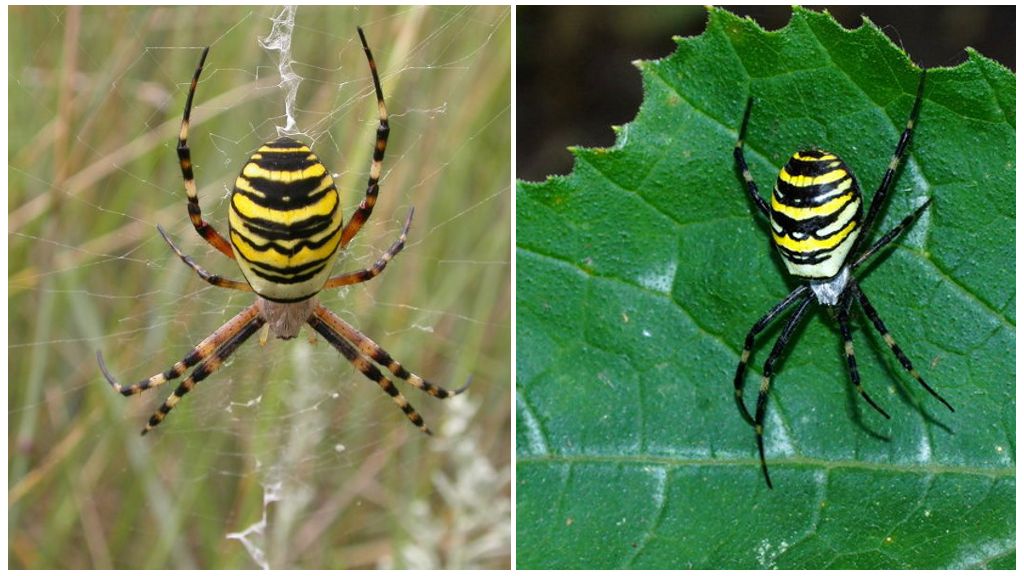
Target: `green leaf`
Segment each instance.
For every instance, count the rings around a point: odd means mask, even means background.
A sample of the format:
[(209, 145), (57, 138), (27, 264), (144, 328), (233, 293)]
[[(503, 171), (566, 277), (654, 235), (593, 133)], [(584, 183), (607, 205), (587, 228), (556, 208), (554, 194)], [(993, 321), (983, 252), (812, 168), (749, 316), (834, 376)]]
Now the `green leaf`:
[[(779, 366), (768, 404), (765, 446), (776, 489), (768, 491), (759, 472), (754, 433), (736, 411), (732, 381), (744, 336), (755, 321), (800, 282), (788, 276), (770, 242), (767, 225), (746, 194), (731, 155), (749, 94), (755, 97), (745, 153), (764, 196), (790, 153), (813, 144), (837, 153), (854, 170), (869, 200), (881, 179), (914, 100), (920, 70), (871, 23), (846, 31), (828, 15), (797, 9), (786, 29), (770, 33), (723, 10), (711, 9), (707, 30), (700, 37), (677, 39), (678, 51), (663, 60), (640, 63), (646, 98), (634, 122), (619, 129), (614, 148), (576, 150), (572, 175), (517, 186), (517, 554), (520, 568), (696, 567), (701, 568), (934, 568), (1015, 566), (1015, 202), (1015, 78), (1011, 72), (971, 50), (962, 66), (930, 70), (917, 130), (872, 238), (877, 238), (929, 197), (934, 202), (909, 231), (856, 274), (894, 336), (926, 379), (957, 408), (951, 414), (906, 374), (859, 310), (853, 313), (854, 339), (864, 387), (893, 417), (885, 421), (851, 389), (836, 323), (821, 306), (803, 323)], [(781, 328), (777, 324), (757, 338), (745, 402), (753, 407), (761, 365)]]

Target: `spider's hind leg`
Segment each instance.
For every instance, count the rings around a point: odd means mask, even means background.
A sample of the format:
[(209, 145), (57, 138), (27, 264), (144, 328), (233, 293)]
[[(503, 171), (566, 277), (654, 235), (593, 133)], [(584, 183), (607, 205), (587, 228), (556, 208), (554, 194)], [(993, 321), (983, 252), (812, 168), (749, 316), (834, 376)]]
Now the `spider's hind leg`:
[(358, 370), (367, 378), (377, 383), (384, 392), (388, 394), (411, 422), (424, 433), (431, 435), (431, 431), (417, 411), (397, 388), (392, 381), (383, 374), (378, 367), (360, 353), (354, 345), (346, 340), (334, 327), (325, 320), (336, 316), (322, 307), (318, 307), (308, 320), (308, 324), (339, 352)]
[(889, 193), (896, 174), (897, 169), (905, 154), (916, 124), (923, 98), (926, 76), (926, 72), (922, 70), (919, 80), (915, 99), (904, 129), (900, 136), (896, 148), (891, 157), (889, 163), (878, 188), (872, 197), (868, 212), (863, 223), (863, 231), (857, 243), (862, 243), (866, 237), (879, 213), (884, 202)]
[(109, 384), (115, 391), (127, 397), (141, 393), (148, 389), (157, 387), (179, 377), (189, 368), (198, 364), (197, 368), (183, 381), (151, 417), (142, 433), (144, 435), (160, 423), (183, 396), (189, 392), (194, 386), (218, 369), (223, 363), (243, 342), (264, 325), (265, 321), (259, 312), (257, 305), (253, 304), (234, 317), (197, 345), (180, 361), (164, 372), (130, 385), (122, 385), (111, 375), (106, 366), (101, 353), (97, 352), (97, 359), (102, 373)]
[(891, 335), (875, 309), (870, 303), (865, 295), (854, 282), (850, 284), (854, 295), (860, 303), (866, 314), (887, 345), (904, 369), (930, 394), (948, 408), (951, 412), (955, 412), (951, 404), (927, 383), (915, 368)]
[(859, 373), (856, 362), (851, 332), (849, 324), (849, 298), (838, 306), (836, 318), (838, 322), (843, 341), (844, 352), (850, 377), (855, 389), (868, 404), (883, 416), (889, 420), (890, 415), (875, 402), (862, 386)]
[(748, 424), (754, 427), (755, 423), (743, 400), (743, 392), (745, 376), (751, 351), (753, 346), (755, 337), (773, 320), (787, 308), (797, 299), (805, 294), (809, 289), (807, 285), (802, 285), (793, 291), (774, 306), (752, 326), (745, 339), (744, 346), (736, 371), (734, 379), (735, 399), (741, 415)]
[[(241, 326), (237, 333), (233, 334), (217, 349), (215, 353), (203, 361), (188, 377), (184, 379), (160, 407), (157, 411), (152, 414), (141, 434), (145, 435), (161, 423), (182, 397), (191, 391), (195, 385), (206, 378), (222, 366), (224, 362), (235, 350), (264, 325), (264, 319), (257, 315)], [(242, 313), (247, 314), (250, 310), (256, 310), (254, 305)]]
[(769, 476), (764, 453), (763, 426), (766, 412), (767, 398), (770, 388), (771, 380), (774, 374), (774, 366), (782, 354), (786, 345), (791, 338), (797, 326), (808, 310), (813, 298), (805, 296), (799, 306), (787, 322), (764, 365), (763, 375), (758, 395), (754, 427), (762, 471), (768, 487), (772, 489), (772, 484)]

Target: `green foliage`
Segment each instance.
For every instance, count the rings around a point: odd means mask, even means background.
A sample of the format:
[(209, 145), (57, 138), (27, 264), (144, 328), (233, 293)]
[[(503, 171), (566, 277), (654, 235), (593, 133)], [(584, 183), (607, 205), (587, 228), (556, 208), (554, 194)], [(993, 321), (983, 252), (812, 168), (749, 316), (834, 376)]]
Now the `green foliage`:
[[(873, 237), (888, 229), (928, 197), (935, 202), (909, 232), (858, 272), (863, 288), (919, 370), (958, 410), (951, 415), (905, 374), (859, 311), (853, 315), (863, 384), (894, 418), (884, 421), (851, 390), (835, 322), (824, 310), (811, 315), (791, 345), (769, 399), (766, 445), (776, 489), (768, 491), (759, 473), (753, 432), (736, 411), (731, 383), (744, 335), (755, 320), (796, 285), (770, 246), (767, 224), (748, 199), (731, 157), (748, 94), (756, 98), (746, 144), (753, 174), (765, 195), (788, 154), (814, 144), (839, 154), (855, 172), (869, 198), (877, 187), (913, 102), (920, 70), (871, 23), (846, 31), (828, 15), (797, 9), (786, 29), (770, 33), (723, 10), (711, 9), (707, 30), (701, 37), (678, 39), (678, 51), (663, 60), (640, 63), (646, 97), (635, 121), (620, 129), (612, 149), (577, 149), (573, 174), (517, 187), (517, 556), (520, 567), (876, 568), (1011, 567), (1015, 565), (1014, 265), (1015, 93), (1013, 73), (971, 50), (962, 66), (930, 70), (917, 131)], [(750, 370), (757, 373), (780, 326), (759, 337)], [(751, 406), (757, 391), (751, 374), (746, 399)]]

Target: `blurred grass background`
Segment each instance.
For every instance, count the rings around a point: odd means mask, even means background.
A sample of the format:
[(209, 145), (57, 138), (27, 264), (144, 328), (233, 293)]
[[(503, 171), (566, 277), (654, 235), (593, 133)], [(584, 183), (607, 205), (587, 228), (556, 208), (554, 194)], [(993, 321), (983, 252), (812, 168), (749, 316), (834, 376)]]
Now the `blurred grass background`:
[(244, 159), (285, 124), (276, 56), (259, 46), (279, 8), (117, 8), (9, 7), (9, 556), (10, 568), (254, 568), (261, 564), (282, 568), (509, 567), (510, 397), (510, 12), (508, 8), (300, 7), (292, 40), (294, 71), (302, 77), (296, 121), (336, 179), (348, 216), (364, 194), (376, 120), (370, 77), (354, 28), (363, 26), (381, 74), (392, 125), (379, 201), (370, 221), (335, 267), (335, 273), (368, 266), (394, 240), (411, 205), (417, 212), (405, 251), (376, 279), (320, 298), (412, 370), (440, 384), (456, 388), (472, 376), (472, 388), (462, 397), (441, 402), (397, 382), (437, 435), (428, 439), (409, 424), (390, 399), (323, 341), (251, 341), (183, 400), (156, 432), (142, 439), (137, 433), (172, 385), (126, 400), (110, 390), (96, 366), (95, 350), (102, 350), (113, 375), (128, 383), (164, 370), (253, 299), (251, 295), (210, 287), (174, 257), (155, 231), (158, 223), (207, 269), (240, 280), (237, 267), (200, 240), (188, 223), (184, 191), (174, 149), (184, 97), (202, 45), (212, 45), (193, 111), (190, 141), (204, 217), (225, 233), (227, 195)]

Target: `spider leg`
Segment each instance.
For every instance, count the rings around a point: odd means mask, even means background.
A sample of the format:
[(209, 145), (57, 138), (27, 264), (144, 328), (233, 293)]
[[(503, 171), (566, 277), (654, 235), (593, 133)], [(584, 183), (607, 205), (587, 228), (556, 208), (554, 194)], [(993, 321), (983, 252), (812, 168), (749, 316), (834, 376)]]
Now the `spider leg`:
[(955, 411), (951, 404), (929, 385), (917, 371), (890, 334), (874, 307), (870, 303), (866, 296), (856, 283), (851, 283), (850, 286), (868, 317), (887, 345), (904, 369), (928, 392), (947, 407), (951, 412)]
[(181, 360), (165, 371), (161, 373), (128, 386), (118, 383), (108, 370), (106, 366), (101, 352), (97, 350), (97, 358), (100, 369), (107, 381), (115, 391), (125, 396), (131, 396), (161, 385), (180, 376), (191, 367), (203, 361), (212, 355), (228, 340), (240, 331), (258, 316), (258, 311), (255, 304), (242, 311), (197, 345)]
[(873, 408), (886, 418), (890, 418), (889, 414), (874, 401), (862, 386), (859, 373), (856, 362), (851, 332), (849, 324), (849, 309), (848, 300), (842, 303), (838, 308), (837, 317), (844, 345), (844, 354), (846, 358), (849, 374), (856, 390), (867, 402)]
[(345, 227), (342, 232), (339, 249), (344, 249), (361, 228), (371, 214), (376, 201), (379, 189), (378, 184), (382, 169), (382, 164), (389, 134), (388, 114), (375, 62), (363, 32), (361, 28), (357, 28), (368, 62), (372, 77), (378, 105), (379, 121), (365, 197)]
[(759, 193), (757, 186), (749, 170), (744, 156), (743, 149), (744, 139), (754, 99), (750, 96), (746, 107), (738, 138), (734, 150), (734, 158), (737, 166), (745, 182), (750, 197), (757, 207), (766, 217), (770, 217), (768, 205), (764, 199)]
[(151, 418), (142, 433), (143, 435), (159, 424), (178, 401), (193, 388), (195, 384), (204, 379), (217, 369), (234, 350), (265, 323), (258, 310), (257, 305), (253, 304), (241, 312), (192, 349), (184, 358), (165, 371), (129, 386), (124, 386), (117, 382), (106, 367), (101, 352), (97, 351), (97, 358), (101, 371), (108, 382), (115, 391), (127, 397), (161, 385), (180, 376), (192, 366), (200, 364), (178, 387)]
[(398, 254), (403, 249), (412, 220), (414, 210), (410, 209), (408, 216), (400, 236), (384, 254), (369, 268), (349, 273), (342, 274), (329, 279), (324, 285), (323, 289), (327, 289), (365, 282), (379, 275), (385, 268), (392, 258)]
[(231, 280), (209, 272), (203, 268), (191, 257), (183, 253), (173, 242), (159, 224), (157, 227), (158, 231), (165, 241), (182, 261), (196, 272), (199, 277), (212, 285), (220, 287), (252, 292), (252, 289), (248, 283)]
[(451, 390), (435, 385), (415, 374), (410, 372), (371, 339), (366, 336), (325, 307), (319, 305), (314, 309), (313, 314), (318, 320), (335, 334), (340, 336), (356, 347), (361, 354), (370, 358), (375, 362), (414, 387), (436, 398), (447, 398), (464, 392), (468, 384), (458, 389)]
[(190, 219), (197, 233), (212, 246), (230, 258), (234, 259), (232, 247), (215, 229), (203, 219), (198, 199), (190, 154), (190, 149), (187, 142), (190, 124), (190, 115), (193, 99), (209, 48), (205, 47), (202, 52), (199, 62), (193, 76), (186, 101), (178, 140), (177, 153), (188, 199), (188, 211)]
[(895, 227), (888, 232), (872, 246), (859, 255), (850, 268), (855, 269), (880, 249), (891, 242), (908, 228), (933, 201), (930, 198), (906, 217)]
[(922, 70), (920, 77), (915, 100), (904, 130), (899, 138), (896, 149), (893, 154), (879, 186), (872, 198), (868, 213), (862, 225), (862, 231), (858, 243), (866, 237), (890, 190), (893, 179), (898, 166), (905, 153), (915, 125), (923, 98), (923, 94), (925, 85), (926, 73)]
[(308, 320), (308, 324), (319, 333), (365, 376), (369, 379), (376, 382), (393, 400), (413, 424), (426, 434), (432, 435), (431, 430), (427, 427), (422, 418), (404, 396), (384, 374), (372, 363), (360, 354), (358, 350), (341, 335), (334, 330), (331, 325), (322, 320), (323, 315), (320, 310), (327, 311), (320, 306)]
[[(201, 362), (197, 368), (186, 378), (179, 385), (150, 418), (140, 434), (144, 435), (160, 424), (181, 398), (193, 389), (195, 385), (219, 369), (225, 360), (244, 342), (264, 325), (265, 321), (256, 311), (256, 306), (254, 305), (242, 312), (236, 319), (243, 314), (247, 316), (248, 320), (238, 326), (234, 326), (221, 336), (222, 343), (213, 354)], [(215, 335), (225, 330), (223, 326)]]
[(755, 337), (775, 318), (797, 299), (808, 291), (809, 287), (805, 284), (794, 290), (781, 301), (775, 305), (760, 319), (751, 328), (746, 337), (734, 380), (736, 402), (742, 416), (749, 425), (754, 426), (754, 421), (743, 401), (744, 378)]
[(766, 412), (767, 398), (770, 388), (771, 380), (774, 374), (774, 365), (780, 357), (797, 326), (808, 310), (813, 298), (806, 296), (787, 322), (764, 365), (762, 380), (759, 388), (754, 427), (762, 471), (767, 484), (770, 490), (772, 485), (768, 471), (764, 453), (763, 425)]

